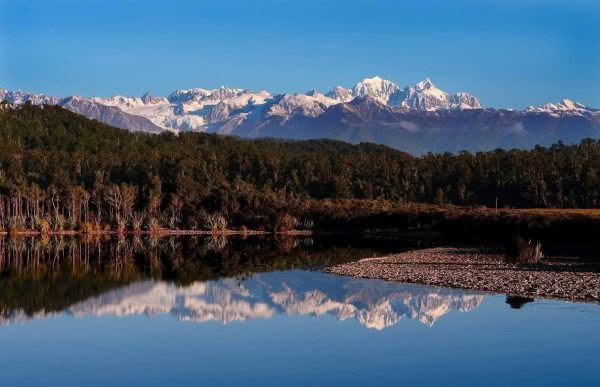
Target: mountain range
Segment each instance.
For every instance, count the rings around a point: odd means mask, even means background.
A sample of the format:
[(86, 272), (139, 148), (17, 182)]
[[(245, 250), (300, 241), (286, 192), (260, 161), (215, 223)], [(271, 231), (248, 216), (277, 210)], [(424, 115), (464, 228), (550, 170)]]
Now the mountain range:
[[(452, 311), (468, 312), (477, 308), (483, 300), (483, 295), (458, 289), (434, 288), (426, 286), (332, 276), (324, 273), (297, 270), (293, 271), (256, 274), (242, 282), (236, 279), (227, 279), (216, 281), (196, 282), (188, 286), (178, 286), (172, 283), (150, 280), (137, 282), (80, 302), (68, 307), (63, 313), (79, 317), (111, 315), (121, 317), (144, 314), (150, 317), (163, 314), (170, 314), (179, 320), (199, 323), (210, 322), (230, 323), (258, 319), (269, 319), (278, 314), (287, 316), (310, 315), (316, 317), (327, 314), (341, 321), (353, 319), (366, 328), (380, 330), (395, 325), (403, 319), (413, 319), (431, 327), (440, 317)], [(17, 309), (0, 315), (0, 325), (36, 319), (51, 318), (58, 314), (41, 312), (29, 317)]]
[(157, 97), (148, 92), (140, 97), (113, 96), (109, 98), (72, 96), (65, 98), (0, 89), (0, 99), (14, 105), (26, 103), (58, 105), (72, 111), (119, 128), (152, 133), (194, 131), (234, 135), (251, 138), (266, 137), (297, 139), (328, 138), (352, 143), (372, 142), (386, 145), (415, 154), (430, 152), (484, 151), (499, 148), (529, 148), (538, 144), (547, 146), (557, 142), (573, 143), (587, 137), (600, 137), (600, 111), (567, 99), (539, 107), (531, 106), (524, 110), (485, 108), (475, 96), (465, 92), (450, 94), (439, 89), (428, 77), (415, 85), (401, 88), (393, 82), (377, 77), (363, 79), (350, 89), (339, 86), (324, 94), (314, 89), (304, 94), (272, 94), (267, 91), (255, 91), (222, 86), (212, 90), (197, 88), (176, 90), (166, 97)]

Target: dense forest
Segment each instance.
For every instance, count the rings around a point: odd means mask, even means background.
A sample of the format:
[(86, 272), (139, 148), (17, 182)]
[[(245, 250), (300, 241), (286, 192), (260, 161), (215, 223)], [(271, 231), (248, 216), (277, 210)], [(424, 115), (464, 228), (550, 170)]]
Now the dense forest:
[(428, 154), (419, 158), (384, 146), (366, 143), (355, 145), (327, 140), (293, 141), (268, 139), (244, 140), (235, 137), (193, 133), (149, 135), (117, 129), (54, 106), (39, 107), (28, 104), (18, 109), (0, 105), (0, 230), (34, 229), (44, 232), (67, 230), (96, 231), (103, 230), (134, 231), (168, 229), (245, 229), (283, 230), (320, 227), (307, 210), (308, 203), (325, 199), (355, 199), (374, 200), (395, 205), (417, 202), (466, 206), (569, 208), (597, 207), (600, 203), (600, 142), (589, 138), (576, 145), (559, 144), (527, 150), (498, 150), (491, 152), (448, 154)]

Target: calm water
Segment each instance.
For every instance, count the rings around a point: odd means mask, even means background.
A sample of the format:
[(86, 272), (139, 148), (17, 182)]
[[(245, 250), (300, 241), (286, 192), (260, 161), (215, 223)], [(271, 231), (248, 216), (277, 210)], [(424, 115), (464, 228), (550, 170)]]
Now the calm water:
[(254, 239), (221, 241), (181, 239), (153, 241), (90, 242), (50, 240), (0, 241), (0, 344), (0, 371), (3, 386), (209, 385), (230, 386), (395, 385), (599, 385), (600, 306), (545, 300), (509, 305), (505, 296), (457, 290), (334, 276), (310, 269), (337, 262), (419, 246), (416, 242), (291, 240), (280, 241)]

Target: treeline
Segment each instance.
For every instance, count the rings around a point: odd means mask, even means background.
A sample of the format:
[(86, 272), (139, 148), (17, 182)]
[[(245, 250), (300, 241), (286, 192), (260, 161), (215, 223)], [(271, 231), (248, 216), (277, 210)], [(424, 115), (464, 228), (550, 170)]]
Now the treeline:
[(557, 144), (549, 148), (539, 147), (529, 151), (518, 150), (452, 154), (432, 154), (416, 157), (382, 146), (371, 144), (352, 145), (331, 140), (291, 141), (264, 139), (250, 141), (228, 136), (193, 133), (150, 135), (117, 129), (54, 106), (39, 107), (26, 105), (19, 109), (0, 108), (0, 228), (6, 230), (36, 229), (45, 232), (65, 230), (98, 231), (108, 229), (121, 231), (130, 230), (244, 228), (278, 230), (319, 227), (305, 209), (308, 199), (370, 199), (398, 203), (422, 202), (474, 206), (583, 208), (600, 205), (600, 143), (590, 138), (572, 146)]

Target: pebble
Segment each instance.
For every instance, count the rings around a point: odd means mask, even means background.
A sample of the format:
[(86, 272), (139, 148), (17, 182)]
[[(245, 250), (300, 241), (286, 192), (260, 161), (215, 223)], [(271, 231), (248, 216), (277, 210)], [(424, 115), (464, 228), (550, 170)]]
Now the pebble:
[(366, 278), (478, 290), (530, 297), (551, 298), (598, 303), (598, 289), (600, 289), (600, 263), (581, 262), (568, 257), (546, 257), (542, 264), (532, 265), (505, 264), (503, 255), (490, 249), (464, 247), (439, 247), (411, 251), (378, 258), (370, 258), (326, 268), (325, 271), (335, 274)]

